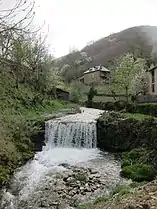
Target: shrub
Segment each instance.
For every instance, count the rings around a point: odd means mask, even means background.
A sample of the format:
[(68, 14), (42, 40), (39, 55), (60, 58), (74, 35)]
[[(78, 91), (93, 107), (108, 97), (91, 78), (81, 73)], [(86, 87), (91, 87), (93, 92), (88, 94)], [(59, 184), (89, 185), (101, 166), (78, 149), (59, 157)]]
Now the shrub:
[(129, 166), (130, 164), (130, 160), (123, 160), (121, 166), (122, 168), (126, 166)]
[(149, 151), (143, 148), (135, 148), (133, 149), (129, 152), (123, 153), (123, 164), (122, 162), (123, 167), (134, 163), (148, 163), (149, 159)]
[(136, 119), (130, 116), (130, 118), (129, 118), (122, 114), (113, 112), (107, 112), (109, 113), (105, 113), (98, 119), (97, 124), (98, 147), (102, 149), (105, 149), (109, 151), (125, 151), (130, 150), (134, 148), (143, 147), (153, 148), (157, 147), (157, 128), (152, 124), (154, 124), (154, 120), (153, 118), (143, 119), (142, 120)]
[(114, 102), (114, 104), (116, 111), (120, 111), (124, 109), (125, 109), (126, 105), (126, 102), (124, 101), (118, 101)]
[(106, 102), (105, 105), (105, 109), (111, 111), (116, 109), (115, 106), (114, 102)]
[(146, 164), (141, 164), (137, 163), (135, 164), (123, 167), (121, 172), (121, 176), (131, 179), (134, 181), (140, 182), (145, 181), (150, 181), (154, 179), (156, 175), (156, 172), (154, 168), (150, 165)]
[(136, 106), (136, 110), (135, 111), (142, 114), (151, 115), (156, 117), (157, 115), (157, 103), (142, 103), (144, 104), (139, 104)]
[(0, 165), (0, 187), (5, 183), (8, 181), (10, 172), (9, 171), (8, 169), (3, 166)]
[(80, 100), (79, 96), (80, 96), (78, 91), (74, 89), (71, 91), (70, 97), (70, 101), (74, 102), (75, 103), (79, 103), (79, 98)]
[(135, 107), (132, 103), (126, 104), (126, 102), (124, 101), (108, 102), (102, 102), (104, 101), (98, 102), (94, 102), (94, 100), (91, 104), (90, 102), (90, 107), (104, 110), (113, 111), (120, 111), (125, 110), (126, 112), (126, 110), (130, 112), (136, 112), (134, 111)]

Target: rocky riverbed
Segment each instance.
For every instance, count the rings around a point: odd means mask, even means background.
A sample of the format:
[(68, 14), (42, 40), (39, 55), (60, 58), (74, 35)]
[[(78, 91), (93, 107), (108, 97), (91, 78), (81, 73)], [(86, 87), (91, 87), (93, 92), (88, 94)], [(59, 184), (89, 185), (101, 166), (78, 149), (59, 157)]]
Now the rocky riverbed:
[[(10, 193), (15, 194), (12, 197), (13, 208), (19, 209), (23, 208), (24, 209), (43, 209), (41, 208), (50, 209), (62, 209), (75, 208), (78, 204), (82, 204), (102, 195), (106, 194), (110, 191), (112, 187), (119, 183), (126, 183), (124, 179), (120, 178), (119, 174), (120, 168), (119, 162), (115, 160), (113, 155), (109, 155), (108, 153), (102, 153), (101, 158), (91, 160), (83, 163), (83, 162), (79, 163), (76, 165), (72, 165), (65, 163), (60, 164), (56, 170), (47, 174), (44, 179), (40, 181), (32, 193), (26, 197), (20, 194), (16, 194), (18, 190), (13, 183), (10, 189)], [(7, 206), (7, 202), (5, 200), (6, 206), (4, 204), (2, 208), (12, 209)]]

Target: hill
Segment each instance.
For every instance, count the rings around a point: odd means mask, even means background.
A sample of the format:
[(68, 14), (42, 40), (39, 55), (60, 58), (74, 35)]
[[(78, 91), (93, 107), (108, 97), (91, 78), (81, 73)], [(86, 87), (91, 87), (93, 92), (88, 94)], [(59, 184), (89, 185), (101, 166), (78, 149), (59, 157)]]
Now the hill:
[[(60, 58), (57, 63), (60, 69), (63, 65), (67, 64), (71, 66), (73, 65), (73, 67), (69, 68), (64, 75), (68, 74), (70, 74), (71, 78), (78, 76), (81, 72), (85, 70), (89, 67), (102, 64), (109, 68), (112, 64), (114, 60), (114, 59), (128, 52), (132, 53), (136, 56), (138, 57), (142, 57), (148, 59), (150, 58), (152, 53), (156, 52), (157, 38), (157, 27), (155, 26), (139, 26), (135, 27), (129, 28), (120, 32), (112, 34), (93, 43), (84, 47), (81, 51), (76, 51)], [(81, 56), (81, 52), (86, 52), (87, 56), (92, 58), (92, 62), (84, 63), (81, 65), (81, 69), (75, 68), (74, 68), (74, 63), (76, 60), (80, 60)], [(73, 73), (69, 73), (67, 72), (70, 72), (69, 71)]]

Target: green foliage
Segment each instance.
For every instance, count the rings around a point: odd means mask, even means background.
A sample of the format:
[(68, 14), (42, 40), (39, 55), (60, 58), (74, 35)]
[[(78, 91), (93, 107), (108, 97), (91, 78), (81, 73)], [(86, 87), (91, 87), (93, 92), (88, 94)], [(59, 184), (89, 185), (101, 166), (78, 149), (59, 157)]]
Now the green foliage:
[(121, 113), (109, 112), (108, 113), (104, 113), (98, 120), (97, 126), (98, 128), (98, 146), (102, 149), (107, 149), (110, 151), (123, 151), (132, 149), (138, 147), (142, 146), (143, 147), (148, 147), (148, 149), (153, 149), (157, 148), (157, 129), (154, 125), (154, 118), (142, 119), (136, 119), (130, 115), (130, 119)]
[(82, 99), (83, 95), (84, 87), (80, 82), (72, 82), (70, 88), (70, 100), (75, 103), (79, 103)]
[(119, 101), (111, 102), (113, 101), (103, 102), (104, 101), (99, 102), (93, 101), (92, 103), (92, 107), (95, 108), (101, 109), (104, 110), (115, 111), (119, 111), (126, 110), (129, 106), (132, 110), (133, 109), (132, 106), (132, 104), (126, 104), (126, 102), (124, 101)]
[(112, 91), (116, 92), (116, 88), (117, 89), (120, 87), (125, 90), (126, 101), (128, 102), (129, 100), (129, 94), (132, 94), (132, 83), (137, 74), (139, 74), (145, 67), (146, 62), (142, 59), (137, 59), (136, 62), (132, 54), (127, 53), (126, 55), (117, 60), (116, 70), (113, 76), (113, 82), (112, 82), (114, 85), (114, 89), (112, 89)]
[(143, 104), (138, 104), (136, 107), (135, 111), (138, 113), (149, 115), (155, 116), (156, 118), (157, 114), (157, 104), (155, 103), (141, 103)]
[[(24, 105), (19, 103), (16, 107), (16, 100), (12, 100), (13, 107), (11, 108), (9, 103), (7, 109), (7, 105), (3, 112), (0, 112), (0, 165), (6, 168), (6, 170), (0, 168), (0, 187), (4, 183), (6, 183), (10, 175), (14, 169), (21, 165), (34, 156), (34, 147), (30, 139), (34, 135), (41, 131), (41, 121), (44, 122), (47, 117), (50, 116), (59, 110), (63, 109), (65, 110), (68, 108), (75, 108), (74, 105), (67, 104), (64, 102), (58, 101), (52, 100), (54, 101), (47, 101), (45, 100), (43, 104), (38, 104), (36, 107), (32, 108), (25, 107)], [(7, 173), (4, 171), (8, 171)], [(1, 101), (0, 104), (1, 107)]]
[(6, 183), (9, 179), (10, 171), (6, 168), (4, 166), (0, 165), (0, 185), (2, 185)]
[[(11, 173), (19, 166), (34, 156), (34, 147), (31, 141), (32, 135), (37, 134), (41, 132), (41, 121), (43, 122), (48, 117), (57, 110), (68, 107), (69, 105), (61, 102), (52, 100), (55, 96), (55, 90), (57, 86), (62, 84), (63, 80), (59, 73), (56, 70), (53, 64), (53, 57), (49, 54), (48, 49), (43, 39), (35, 33), (32, 34), (26, 27), (22, 28), (23, 22), (25, 20), (32, 19), (32, 15), (33, 7), (30, 9), (26, 2), (20, 1), (21, 3), (17, 4), (10, 12), (8, 9), (7, 22), (5, 17), (2, 14), (3, 24), (0, 38), (2, 47), (0, 53), (1, 62), (0, 69), (0, 94), (1, 98), (0, 103), (0, 175), (0, 186), (5, 183), (6, 183)], [(15, 17), (14, 12), (19, 10), (19, 8), (28, 14), (24, 18), (16, 24), (13, 24), (12, 18)], [(51, 93), (54, 89), (54, 94), (52, 97)], [(22, 5), (26, 5), (23, 9)]]
[(73, 80), (74, 80), (81, 76), (82, 73), (88, 68), (87, 66), (92, 60), (92, 58), (88, 56), (86, 52), (74, 51), (72, 52), (66, 56), (65, 56), (62, 58), (57, 62), (56, 61), (56, 66), (62, 73), (65, 79), (65, 81), (70, 82)]
[(95, 87), (93, 86), (92, 86), (89, 91), (87, 97), (88, 95), (88, 102), (89, 104), (93, 102), (93, 99), (96, 94), (97, 94), (97, 90), (93, 88)]
[(151, 165), (145, 164), (137, 164), (139, 163), (123, 167), (121, 173), (122, 176), (125, 177), (132, 179), (134, 181), (140, 182), (143, 181), (150, 181), (154, 179), (156, 175), (156, 171), (155, 170)]
[(0, 160), (0, 165), (5, 166), (7, 170), (7, 175), (4, 175), (5, 173), (4, 169), (0, 170), (0, 174), (3, 178), (4, 181), (0, 180), (0, 185), (8, 180), (8, 175), (10, 175), (14, 169), (25, 162), (29, 159), (33, 157), (34, 153), (34, 149), (33, 145), (30, 140), (31, 136), (41, 131), (41, 127), (37, 123), (38, 119), (44, 121), (47, 115), (51, 114), (58, 110), (67, 108), (68, 107), (72, 107), (64, 102), (54, 100), (50, 100), (48, 96), (36, 89), (32, 86), (26, 83), (17, 82), (15, 78), (8, 72), (1, 71), (0, 90), (1, 97), (0, 106)]
[(122, 115), (126, 118), (130, 118), (138, 120), (151, 119), (151, 118), (155, 120), (157, 119), (148, 115), (137, 113), (123, 113)]
[(79, 103), (80, 101), (80, 96), (81, 96), (79, 91), (75, 89), (74, 88), (71, 92), (70, 97), (70, 101), (75, 103)]
[(141, 163), (147, 163), (149, 159), (149, 153), (147, 149), (143, 148), (135, 148), (130, 151), (125, 153), (123, 153), (123, 159), (128, 160), (129, 162), (129, 164), (138, 163), (136, 162)]
[(134, 181), (140, 182), (143, 181), (149, 181), (153, 180), (156, 174), (156, 172), (153, 166), (151, 156), (150, 158), (151, 151), (146, 149), (147, 148), (135, 148), (130, 151), (123, 154), (122, 159), (122, 168), (121, 175), (125, 177), (130, 178)]
[(122, 163), (121, 164), (121, 168), (126, 167), (124, 166), (129, 166), (130, 164), (130, 160), (123, 159)]

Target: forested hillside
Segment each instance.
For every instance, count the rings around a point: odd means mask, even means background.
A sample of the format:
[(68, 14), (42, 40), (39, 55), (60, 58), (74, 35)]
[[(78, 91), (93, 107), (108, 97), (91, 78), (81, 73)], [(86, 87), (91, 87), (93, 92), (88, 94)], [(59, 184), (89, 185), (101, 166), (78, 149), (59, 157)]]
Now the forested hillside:
[[(60, 58), (57, 62), (57, 66), (65, 73), (65, 77), (69, 80), (78, 76), (89, 67), (97, 65), (103, 65), (107, 67), (112, 67), (114, 60), (122, 55), (126, 54), (128, 52), (132, 54), (136, 57), (145, 58), (148, 62), (156, 52), (156, 48), (157, 40), (156, 36), (157, 32), (157, 26), (136, 26), (138, 27), (129, 28), (118, 33), (112, 34), (107, 37), (101, 39), (87, 46), (80, 51), (76, 51), (65, 56)], [(83, 51), (90, 60), (85, 61), (78, 64), (78, 60), (82, 60), (82, 53)]]

